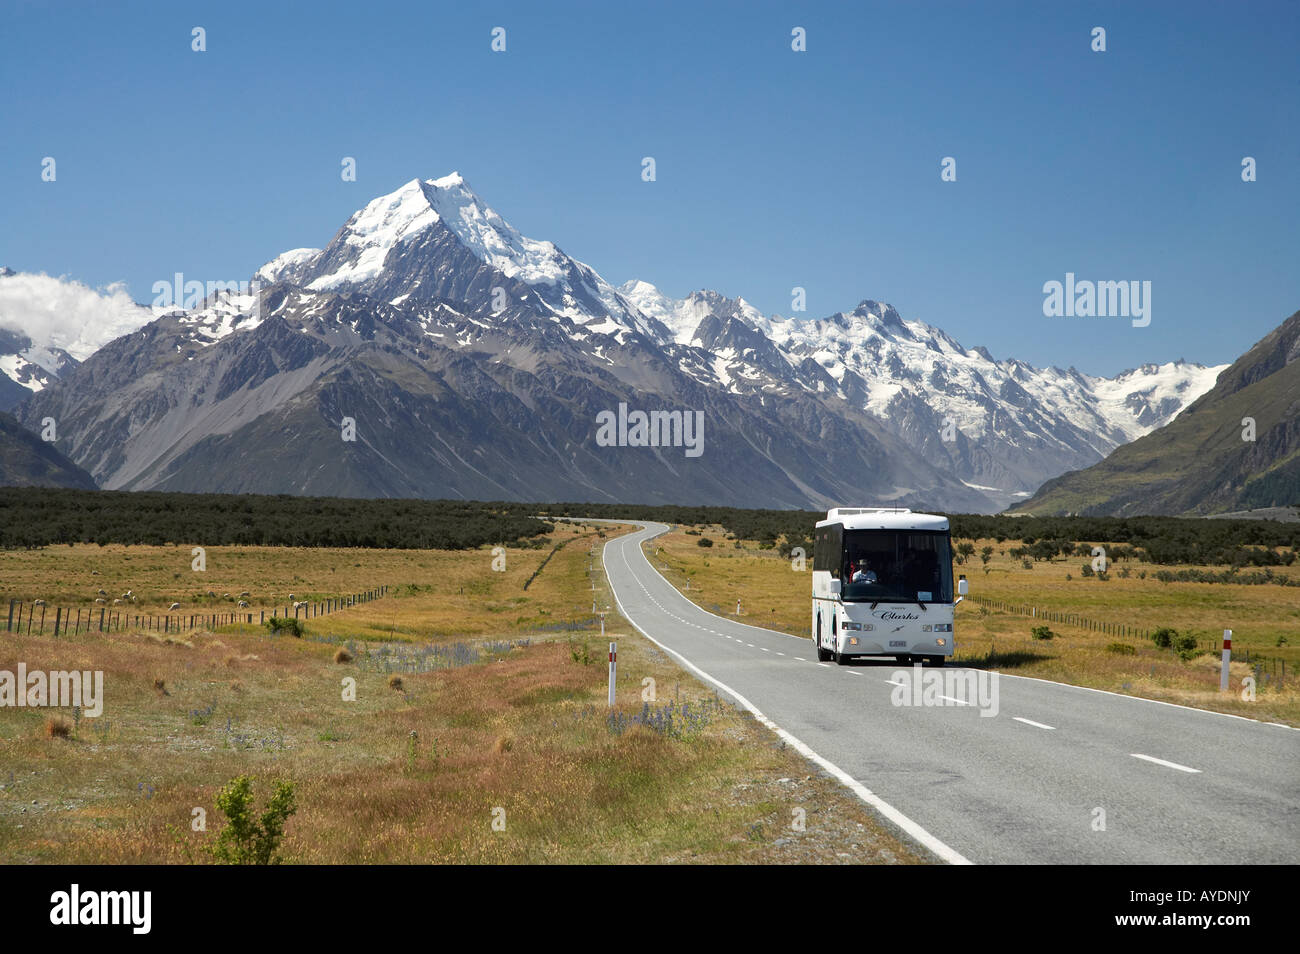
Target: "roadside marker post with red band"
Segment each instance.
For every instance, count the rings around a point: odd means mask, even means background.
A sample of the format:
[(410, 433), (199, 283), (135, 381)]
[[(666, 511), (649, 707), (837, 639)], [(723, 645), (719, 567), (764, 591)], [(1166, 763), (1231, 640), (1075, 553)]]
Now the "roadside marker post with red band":
[(1224, 629), (1221, 669), (1220, 691), (1227, 691), (1229, 687), (1229, 666), (1230, 662), (1232, 630)]
[(608, 706), (613, 707), (615, 703), (616, 672), (617, 662), (616, 660), (617, 654), (616, 642), (612, 641), (609, 644), (609, 675), (608, 698)]

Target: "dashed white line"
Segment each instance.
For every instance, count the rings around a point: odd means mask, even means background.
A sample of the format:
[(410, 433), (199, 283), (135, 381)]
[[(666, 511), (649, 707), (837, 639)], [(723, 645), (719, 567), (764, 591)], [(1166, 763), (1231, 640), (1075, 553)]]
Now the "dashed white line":
[(1028, 725), (1047, 730), (1054, 730), (1054, 727), (1020, 717), (1013, 717), (1014, 720)]
[(1200, 774), (1201, 770), (1193, 768), (1169, 761), (1146, 755), (1135, 753), (1130, 753), (1132, 757), (1140, 759), (1160, 765), (1188, 773)]

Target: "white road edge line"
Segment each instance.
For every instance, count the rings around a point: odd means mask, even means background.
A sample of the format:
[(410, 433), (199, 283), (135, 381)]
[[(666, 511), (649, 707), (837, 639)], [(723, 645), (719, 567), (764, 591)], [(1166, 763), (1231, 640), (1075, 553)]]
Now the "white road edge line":
[(1201, 770), (1193, 768), (1169, 761), (1142, 754), (1134, 753), (1130, 753), (1132, 757), (1188, 773), (1200, 774)]
[(1020, 717), (1013, 717), (1014, 720), (1028, 725), (1047, 730), (1054, 730), (1054, 727)]
[[(632, 619), (625, 611), (611, 581), (608, 581), (620, 612), (641, 634), (679, 661), (690, 670), (734, 698), (770, 730), (801, 754), (820, 766), (847, 787), (863, 801), (877, 810), (915, 840), (946, 862), (953, 864), (968, 865), (973, 863), (871, 791), (837, 766), (821, 756), (796, 737), (773, 722), (742, 695), (693, 664), (683, 656), (657, 640)], [(606, 552), (610, 546), (621, 541), (618, 550), (631, 574), (631, 568), (626, 555), (626, 542), (637, 535), (630, 534), (606, 542), (602, 551), (602, 564), (607, 567)], [(638, 539), (637, 552), (645, 558)]]

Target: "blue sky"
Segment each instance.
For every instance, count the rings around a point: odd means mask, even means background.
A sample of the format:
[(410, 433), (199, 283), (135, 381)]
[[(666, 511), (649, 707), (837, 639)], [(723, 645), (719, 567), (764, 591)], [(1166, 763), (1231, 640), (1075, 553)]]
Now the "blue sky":
[[(0, 13), (0, 81), (5, 92), (0, 160), (0, 265), (72, 277), (95, 286), (123, 280), (138, 301), (178, 270), (199, 280), (241, 280), (283, 249), (325, 245), (354, 209), (410, 179), (461, 171), (478, 194), (526, 235), (551, 240), (616, 284), (639, 277), (678, 297), (703, 286), (748, 299), (765, 312), (791, 313), (791, 288), (806, 288), (808, 317), (821, 317), (874, 297), (996, 355), (1108, 374), (1151, 360), (1231, 361), (1300, 306), (1300, 3), (943, 4), (616, 3), (60, 4), (9, 1)], [(1152, 281), (1152, 324), (1141, 329), (1120, 318), (1044, 318), (1042, 285), (1071, 271), (1081, 279)], [(1241, 182), (1241, 157), (1256, 157), (1259, 181)], [(340, 180), (341, 157), (357, 158), (358, 182)], [(790, 50), (792, 27), (807, 29), (807, 53)], [(957, 159), (957, 182), (940, 181), (942, 157)], [(506, 53), (490, 51), (492, 27), (506, 27)], [(1107, 29), (1107, 52), (1091, 52), (1092, 27)], [(41, 182), (42, 157), (57, 159), (57, 182)], [(641, 157), (656, 158), (657, 182), (641, 181)], [(192, 27), (206, 28), (207, 52), (191, 51)]]

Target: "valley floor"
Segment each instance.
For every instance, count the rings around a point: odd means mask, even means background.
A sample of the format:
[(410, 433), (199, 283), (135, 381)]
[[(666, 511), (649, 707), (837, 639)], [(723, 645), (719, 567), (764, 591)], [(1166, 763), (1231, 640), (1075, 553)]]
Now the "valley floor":
[[(96, 591), (135, 593), (142, 612), (161, 613), (181, 601), (180, 615), (220, 610), (246, 590), (253, 611), (387, 585), (389, 596), (307, 621), (301, 639), (246, 624), (175, 633), (132, 630), (61, 637), (0, 633), (0, 670), (101, 670), (105, 677), (102, 715), (67, 709), (0, 708), (0, 861), (7, 863), (202, 863), (225, 820), (215, 806), (216, 793), (235, 776), (252, 775), (257, 812), (280, 781), (294, 783), (298, 809), (288, 822), (281, 853), (287, 863), (561, 862), (910, 863), (927, 860), (836, 782), (689, 675), (612, 613), (605, 621), (619, 648), (617, 707), (606, 708), (606, 648), (591, 610), (612, 603), (602, 579), (596, 528), (560, 525), (540, 548), (452, 551), (210, 548), (204, 573), (191, 571), (189, 547), (72, 546), (0, 553), (0, 598), (94, 607)], [(348, 680), (355, 680), (355, 701), (345, 699)]]

